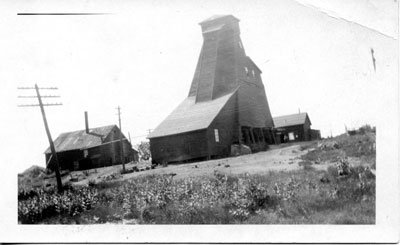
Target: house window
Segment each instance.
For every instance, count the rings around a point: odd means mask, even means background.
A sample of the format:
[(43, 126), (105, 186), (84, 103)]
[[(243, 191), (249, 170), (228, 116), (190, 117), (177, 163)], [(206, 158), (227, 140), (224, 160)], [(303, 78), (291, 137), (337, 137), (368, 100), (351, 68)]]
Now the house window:
[(247, 67), (244, 67), (247, 77), (249, 74), (249, 72)]
[(255, 71), (253, 69), (252, 72), (253, 77), (255, 77)]
[(83, 152), (84, 153), (84, 157), (85, 159), (88, 155), (88, 150), (86, 148)]
[(215, 138), (215, 142), (219, 142), (219, 134), (218, 129), (214, 129)]
[(294, 133), (295, 132), (291, 132), (288, 134), (289, 138), (290, 141), (295, 140)]

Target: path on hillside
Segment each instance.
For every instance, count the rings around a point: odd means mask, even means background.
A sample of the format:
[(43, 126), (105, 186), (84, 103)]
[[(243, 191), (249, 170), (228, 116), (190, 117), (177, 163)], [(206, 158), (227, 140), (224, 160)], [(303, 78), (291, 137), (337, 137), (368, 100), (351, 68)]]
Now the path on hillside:
[[(272, 149), (265, 151), (252, 154), (207, 161), (169, 165), (168, 167), (158, 167), (155, 169), (144, 171), (131, 173), (123, 175), (122, 179), (118, 178), (117, 180), (126, 180), (138, 177), (139, 176), (165, 174), (173, 174), (175, 179), (180, 179), (189, 177), (208, 176), (212, 176), (216, 170), (217, 171), (222, 174), (262, 174), (271, 171), (284, 171), (297, 170), (301, 168), (298, 164), (301, 161), (300, 156), (307, 153), (307, 150), (302, 151), (300, 146), (307, 144), (307, 142), (301, 142), (294, 145), (286, 145), (272, 146)], [(71, 183), (74, 185), (87, 185), (90, 180), (95, 180), (95, 182), (100, 182), (104, 176), (120, 172), (121, 170), (121, 166), (117, 165), (108, 167), (91, 170), (89, 176), (81, 181)], [(127, 166), (128, 169), (134, 166), (129, 164)], [(73, 175), (83, 171), (72, 172)], [(67, 178), (62, 182), (68, 182)]]
[(235, 157), (191, 163), (175, 165), (169, 165), (168, 167), (162, 168), (162, 167), (152, 170), (140, 172), (136, 172), (124, 175), (123, 179), (128, 179), (140, 176), (156, 174), (176, 174), (175, 179), (208, 175), (208, 176), (213, 175), (215, 170), (223, 174), (242, 174), (246, 173), (253, 174), (259, 174), (271, 171), (286, 171), (300, 169), (301, 167), (297, 164), (300, 160), (299, 157), (308, 151), (301, 151), (301, 144), (294, 145), (282, 148), (268, 150), (268, 151)]

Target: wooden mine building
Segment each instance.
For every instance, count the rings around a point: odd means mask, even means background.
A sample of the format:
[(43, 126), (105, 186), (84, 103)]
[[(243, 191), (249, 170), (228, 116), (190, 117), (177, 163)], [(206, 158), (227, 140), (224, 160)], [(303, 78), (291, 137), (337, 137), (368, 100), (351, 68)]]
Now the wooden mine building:
[[(60, 169), (76, 170), (80, 170), (96, 168), (120, 164), (122, 164), (121, 159), (120, 129), (115, 125), (100, 127), (89, 129), (87, 121), (87, 115), (85, 112), (86, 125), (86, 129), (77, 131), (63, 133), (58, 136), (54, 142), (60, 167)], [(138, 152), (132, 148), (131, 144), (122, 133), (123, 157), (124, 164), (125, 163), (138, 160)], [(52, 165), (52, 155), (49, 147), (45, 152), (46, 162), (48, 167)]]
[(214, 158), (229, 156), (232, 144), (244, 144), (250, 146), (253, 151), (266, 149), (267, 145), (273, 143), (272, 127), (274, 126), (261, 76), (261, 71), (253, 61), (246, 54), (240, 36), (239, 19), (231, 15), (219, 15), (207, 19), (200, 23), (203, 37), (203, 43), (195, 72), (188, 95), (176, 108), (154, 131), (149, 134), (150, 146), (153, 162), (157, 163), (172, 162), (181, 162)]
[(296, 114), (286, 115), (273, 118), (274, 122), (276, 135), (276, 139), (277, 143), (282, 143), (300, 141), (316, 140), (321, 138), (319, 130), (311, 129), (311, 121), (307, 113), (298, 113)]

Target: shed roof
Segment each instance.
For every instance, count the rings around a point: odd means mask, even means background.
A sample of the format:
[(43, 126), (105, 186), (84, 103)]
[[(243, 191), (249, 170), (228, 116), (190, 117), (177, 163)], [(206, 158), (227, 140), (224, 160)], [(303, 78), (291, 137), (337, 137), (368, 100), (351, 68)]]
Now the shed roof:
[(274, 124), (276, 128), (284, 127), (289, 126), (300, 125), (305, 123), (307, 119), (310, 120), (307, 113), (298, 113), (296, 114), (286, 115), (273, 118)]
[[(102, 144), (100, 137), (88, 134), (87, 134), (85, 130), (80, 130), (78, 131), (68, 132), (60, 134), (54, 142), (55, 148), (56, 148), (56, 152), (60, 152), (72, 150), (86, 149), (98, 146)], [(90, 132), (102, 135), (104, 135), (104, 139), (117, 125), (109, 125), (107, 126), (99, 127), (90, 129), (89, 133)], [(49, 147), (44, 153), (52, 153)]]
[(230, 93), (213, 100), (202, 102), (195, 103), (195, 96), (188, 97), (152, 132), (149, 134), (148, 138), (154, 138), (183, 133), (207, 128), (225, 105), (232, 95), (236, 93), (237, 89)]

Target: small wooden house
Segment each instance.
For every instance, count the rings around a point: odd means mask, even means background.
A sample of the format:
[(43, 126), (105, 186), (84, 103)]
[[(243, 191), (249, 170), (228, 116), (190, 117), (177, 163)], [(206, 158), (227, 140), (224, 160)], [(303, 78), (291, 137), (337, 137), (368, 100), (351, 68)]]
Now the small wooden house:
[[(108, 125), (110, 126), (99, 127), (86, 130), (82, 130), (71, 132), (61, 133), (54, 142), (60, 167), (60, 169), (76, 170), (80, 170), (96, 168), (120, 164), (122, 164), (121, 160), (120, 135), (120, 129), (115, 125)], [(122, 135), (123, 141), (123, 159), (124, 163), (138, 160), (138, 152), (134, 150), (129, 142), (124, 135)], [(50, 167), (53, 160), (50, 148), (48, 148), (45, 152), (47, 166)]]
[(275, 127), (276, 135), (276, 139), (277, 143), (283, 143), (297, 141), (307, 141), (321, 138), (318, 130), (311, 129), (311, 122), (309, 117), (307, 113), (297, 113), (299, 114), (294, 114), (281, 116), (273, 118)]

